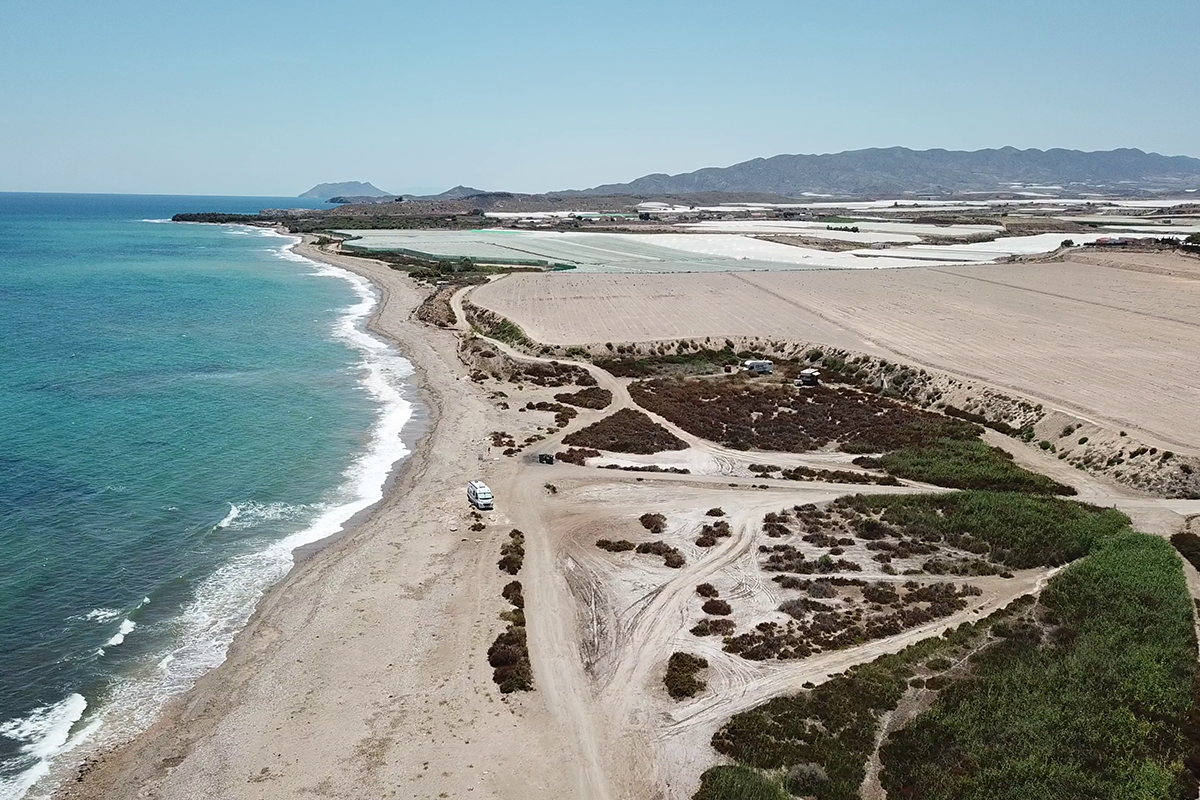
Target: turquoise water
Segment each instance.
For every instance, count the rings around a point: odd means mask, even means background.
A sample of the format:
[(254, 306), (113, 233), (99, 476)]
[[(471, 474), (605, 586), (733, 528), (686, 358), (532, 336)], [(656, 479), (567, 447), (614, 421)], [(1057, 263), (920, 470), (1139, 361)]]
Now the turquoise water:
[(286, 250), (294, 239), (249, 228), (163, 223), (173, 213), (192, 210), (247, 211), (305, 202), (280, 199), (0, 194), (0, 621), (0, 800), (21, 797), (33, 781), (83, 753), (148, 724), (163, 701), (218, 663), (264, 589), (288, 571), (292, 546), (322, 538), (379, 497), (389, 468), (406, 453), (399, 433), (411, 414), (407, 362), (361, 328), (374, 300), (370, 287), (347, 273), (303, 260)]

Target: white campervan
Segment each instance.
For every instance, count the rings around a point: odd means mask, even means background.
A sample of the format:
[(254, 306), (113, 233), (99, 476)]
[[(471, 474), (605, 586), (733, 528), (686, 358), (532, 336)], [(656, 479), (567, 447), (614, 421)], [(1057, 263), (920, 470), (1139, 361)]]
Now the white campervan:
[(481, 510), (492, 510), (494, 503), (493, 495), (490, 489), (484, 482), (477, 480), (471, 480), (467, 486), (467, 496), (468, 500), (472, 505)]

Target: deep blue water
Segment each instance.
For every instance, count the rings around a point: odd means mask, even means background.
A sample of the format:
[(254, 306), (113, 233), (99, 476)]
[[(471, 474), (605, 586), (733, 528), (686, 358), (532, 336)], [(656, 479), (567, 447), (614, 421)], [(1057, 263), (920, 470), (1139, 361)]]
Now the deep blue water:
[(364, 281), (291, 255), (289, 238), (243, 227), (155, 223), (181, 211), (253, 212), (265, 207), (296, 207), (310, 202), (288, 198), (0, 194), (0, 800), (19, 797), (57, 754), (59, 762), (146, 724), (166, 698), (216, 664), (264, 589), (288, 570), (291, 546), (334, 532), (350, 514), (377, 498), (388, 469), (404, 452), (398, 431), (412, 410), (404, 398), (408, 364), (361, 329), (374, 298)]

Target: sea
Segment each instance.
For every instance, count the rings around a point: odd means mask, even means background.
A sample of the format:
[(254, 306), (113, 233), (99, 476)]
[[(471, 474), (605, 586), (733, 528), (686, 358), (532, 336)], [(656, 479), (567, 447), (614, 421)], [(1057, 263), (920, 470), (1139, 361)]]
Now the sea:
[(393, 469), (403, 458), (418, 409), (409, 361), (364, 328), (378, 297), (370, 283), (348, 272), (302, 258), (290, 250), (296, 238), (247, 226), (171, 223), (172, 214), (191, 211), (254, 212), (264, 208), (314, 207), (314, 201), (280, 198), (0, 193), (0, 800), (43, 797), (85, 756), (149, 726), (164, 704), (218, 664), (264, 592), (291, 569), (295, 548), (335, 536), (354, 515), (378, 501)]

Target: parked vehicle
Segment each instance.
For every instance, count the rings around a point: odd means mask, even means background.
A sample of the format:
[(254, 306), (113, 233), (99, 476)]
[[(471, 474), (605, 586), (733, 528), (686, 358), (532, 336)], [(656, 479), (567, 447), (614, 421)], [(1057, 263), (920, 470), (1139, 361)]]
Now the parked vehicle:
[(467, 485), (467, 499), (473, 506), (480, 510), (492, 510), (494, 506), (494, 500), (492, 492), (488, 486), (482, 481), (476, 480), (472, 480)]
[(742, 368), (745, 371), (757, 374), (772, 374), (774, 370), (774, 366), (773, 362), (769, 360), (751, 359), (744, 362)]
[(543, 453), (538, 455), (538, 463), (543, 464), (552, 465), (555, 461), (555, 455), (547, 453)]
[(814, 368), (803, 369), (799, 374), (799, 376), (795, 381), (796, 387), (811, 387), (818, 386), (820, 382), (820, 372)]

